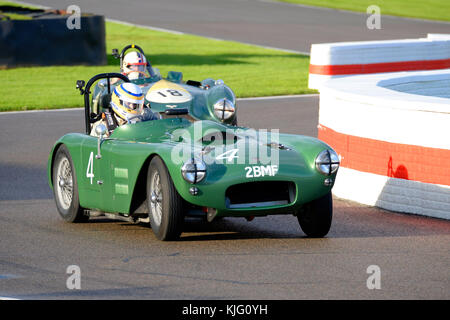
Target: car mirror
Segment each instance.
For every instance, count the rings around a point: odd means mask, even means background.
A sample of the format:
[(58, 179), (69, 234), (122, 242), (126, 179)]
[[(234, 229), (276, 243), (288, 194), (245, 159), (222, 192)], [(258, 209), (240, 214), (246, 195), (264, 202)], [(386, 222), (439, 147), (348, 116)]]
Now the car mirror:
[(96, 126), (95, 130), (97, 135), (101, 137), (104, 135), (105, 135), (106, 131), (107, 130), (105, 125), (103, 124), (98, 124), (100, 125)]
[(114, 48), (116, 49), (112, 49), (112, 56), (117, 59), (120, 57), (118, 50), (119, 49)]
[(105, 125), (104, 124), (100, 124), (96, 126), (95, 131), (98, 136), (98, 145), (96, 159), (101, 159), (101, 151), (100, 149), (101, 145), (102, 140), (103, 142), (103, 137), (106, 133), (107, 129)]
[(84, 88), (85, 84), (86, 84), (84, 80), (77, 80), (76, 83), (76, 89), (79, 90), (81, 95), (85, 93)]

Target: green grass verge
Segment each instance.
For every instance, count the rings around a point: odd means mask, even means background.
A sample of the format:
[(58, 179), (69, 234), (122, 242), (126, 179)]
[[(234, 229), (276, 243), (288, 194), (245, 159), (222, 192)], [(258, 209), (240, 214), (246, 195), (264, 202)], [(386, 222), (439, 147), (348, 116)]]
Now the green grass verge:
[(366, 13), (367, 8), (371, 5), (376, 5), (380, 7), (381, 14), (391, 15), (405, 17), (425, 19), (433, 20), (450, 21), (450, 0), (364, 0), (338, 0), (340, 1), (332, 0), (278, 0), (276, 1), (316, 6), (337, 9), (361, 12)]
[[(0, 9), (0, 16), (5, 16), (12, 20), (27, 20), (31, 19), (30, 17), (19, 14), (2, 12)], [(14, 3), (2, 1), (0, 1), (0, 6), (8, 6), (19, 7), (30, 8), (29, 6), (25, 6)]]
[[(10, 13), (5, 13), (1, 11), (0, 12), (0, 16), (2, 16), (2, 18), (5, 16), (9, 18), (11, 20), (31, 20), (31, 17), (26, 16), (18, 14)], [(6, 20), (8, 19), (3, 19)]]
[(237, 97), (245, 97), (300, 94), (316, 92), (307, 88), (309, 57), (305, 56), (228, 41), (213, 40), (191, 35), (179, 35), (119, 24), (106, 22), (106, 38), (108, 57), (108, 66), (69, 66), (31, 67), (0, 70), (0, 111), (65, 108), (82, 107), (82, 98), (75, 88), (75, 80), (87, 80), (100, 72), (119, 72), (119, 62), (110, 55), (113, 48), (121, 49), (126, 45), (134, 43), (142, 47), (153, 66), (158, 68), (165, 77), (170, 70), (183, 72), (183, 79), (202, 80), (206, 78), (223, 79), (235, 92)]

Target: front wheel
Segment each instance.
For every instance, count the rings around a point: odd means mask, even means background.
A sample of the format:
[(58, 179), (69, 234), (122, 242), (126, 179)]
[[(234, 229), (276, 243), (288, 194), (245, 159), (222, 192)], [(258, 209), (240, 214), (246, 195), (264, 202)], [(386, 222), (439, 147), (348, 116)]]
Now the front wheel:
[(58, 212), (63, 219), (68, 222), (84, 222), (88, 220), (88, 216), (84, 215), (84, 211), (79, 202), (77, 181), (72, 160), (69, 152), (65, 145), (61, 145), (57, 151), (55, 157), (53, 164), (53, 191)]
[(157, 155), (149, 164), (147, 179), (147, 194), (150, 224), (155, 236), (160, 240), (166, 241), (178, 239), (182, 231), (182, 226), (184, 221), (183, 200), (176, 190), (172, 180), (164, 163)]
[(328, 194), (305, 205), (297, 215), (298, 220), (301, 228), (305, 234), (309, 237), (316, 238), (324, 237), (329, 231), (331, 226), (333, 206), (332, 205), (332, 197), (331, 190)]

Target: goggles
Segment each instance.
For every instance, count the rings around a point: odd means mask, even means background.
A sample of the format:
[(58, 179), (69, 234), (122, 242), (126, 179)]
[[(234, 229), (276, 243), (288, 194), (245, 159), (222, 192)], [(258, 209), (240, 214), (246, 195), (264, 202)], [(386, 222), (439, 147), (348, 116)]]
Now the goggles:
[(130, 110), (140, 110), (143, 105), (143, 102), (138, 103), (134, 103), (121, 100), (121, 104), (126, 108)]

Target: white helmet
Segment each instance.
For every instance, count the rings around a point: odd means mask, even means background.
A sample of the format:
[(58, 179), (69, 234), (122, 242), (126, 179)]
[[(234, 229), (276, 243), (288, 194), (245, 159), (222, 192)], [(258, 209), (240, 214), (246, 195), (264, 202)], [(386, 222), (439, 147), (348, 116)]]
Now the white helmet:
[(132, 80), (147, 77), (146, 73), (147, 61), (144, 55), (139, 52), (133, 51), (126, 54), (123, 60), (122, 67), (122, 73), (128, 76), (129, 79)]

